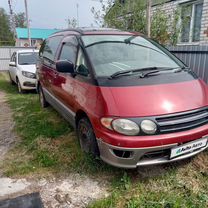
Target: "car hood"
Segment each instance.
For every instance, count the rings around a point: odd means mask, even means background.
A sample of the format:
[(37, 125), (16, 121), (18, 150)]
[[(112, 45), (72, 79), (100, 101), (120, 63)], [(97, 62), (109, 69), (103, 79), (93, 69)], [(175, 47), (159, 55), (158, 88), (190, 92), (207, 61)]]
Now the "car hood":
[(100, 87), (102, 95), (106, 108), (106, 115), (112, 116), (127, 117), (152, 116), (181, 112), (195, 109), (206, 106), (208, 105), (208, 89), (206, 84), (201, 80), (195, 80), (183, 82), (169, 84), (165, 84), (142, 86), (118, 87)]
[(33, 73), (36, 73), (36, 65), (32, 64), (34, 65), (18, 65), (18, 66), (21, 71), (25, 71)]

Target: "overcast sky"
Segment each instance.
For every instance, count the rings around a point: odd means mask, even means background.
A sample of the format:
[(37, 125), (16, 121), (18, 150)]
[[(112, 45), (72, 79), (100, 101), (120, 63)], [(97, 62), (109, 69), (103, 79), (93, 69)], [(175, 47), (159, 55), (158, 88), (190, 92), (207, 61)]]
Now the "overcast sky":
[[(36, 28), (55, 28), (62, 29), (67, 27), (66, 19), (70, 18), (77, 18), (77, 3), (79, 6), (79, 26), (90, 26), (92, 25), (97, 26), (94, 21), (93, 14), (92, 16), (91, 9), (93, 6), (97, 9), (100, 9), (100, 3), (95, 0), (28, 0), (28, 5), (29, 15), (31, 22), (31, 27)], [(25, 12), (24, 0), (12, 0), (13, 4), (13, 9), (15, 13), (21, 12)], [(8, 13), (9, 11), (8, 0), (0, 0), (0, 7), (3, 7)]]

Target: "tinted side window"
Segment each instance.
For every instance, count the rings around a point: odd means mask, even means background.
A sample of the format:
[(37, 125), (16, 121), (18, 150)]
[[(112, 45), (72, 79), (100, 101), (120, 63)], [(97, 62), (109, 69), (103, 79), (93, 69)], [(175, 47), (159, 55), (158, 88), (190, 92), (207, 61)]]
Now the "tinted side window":
[(70, 61), (74, 64), (75, 64), (77, 51), (77, 47), (74, 46), (66, 43), (66, 44), (63, 45), (60, 57), (60, 60), (66, 60)]
[(71, 62), (75, 65), (76, 61), (77, 51), (78, 50), (77, 47), (77, 42), (74, 40), (77, 40), (73, 37), (71, 38), (69, 38), (71, 39), (67, 41), (69, 42), (63, 43), (63, 44), (59, 59), (60, 60), (67, 60)]
[(62, 36), (54, 36), (56, 37), (52, 37), (46, 40), (44, 43), (42, 56), (52, 61), (54, 61), (55, 55), (57, 50), (62, 38)]

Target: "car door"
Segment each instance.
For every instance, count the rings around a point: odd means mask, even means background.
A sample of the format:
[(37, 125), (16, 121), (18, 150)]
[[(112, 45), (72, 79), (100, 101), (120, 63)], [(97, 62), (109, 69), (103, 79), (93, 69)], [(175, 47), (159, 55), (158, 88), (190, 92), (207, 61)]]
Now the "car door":
[(14, 52), (11, 58), (9, 65), (9, 72), (12, 80), (16, 82), (16, 78), (17, 68), (17, 56), (16, 58), (17, 54), (18, 53)]
[(39, 60), (41, 65), (41, 70), (39, 70), (39, 74), (38, 75), (41, 82), (42, 87), (46, 89), (49, 92), (53, 94), (52, 87), (54, 79), (55, 78), (57, 73), (55, 65), (55, 59), (57, 51), (58, 48), (61, 42), (61, 39), (64, 37), (61, 35), (57, 35), (59, 36), (54, 36), (45, 40), (39, 54), (40, 58)]
[[(57, 99), (63, 103), (72, 111), (74, 111), (74, 86), (75, 84), (73, 75), (72, 75), (68, 73), (64, 73), (56, 72), (56, 74), (54, 77), (52, 90)], [(76, 37), (74, 36), (68, 36), (62, 40), (62, 42), (59, 55), (58, 54), (57, 60), (67, 60), (73, 63), (75, 67), (78, 47), (78, 43)]]

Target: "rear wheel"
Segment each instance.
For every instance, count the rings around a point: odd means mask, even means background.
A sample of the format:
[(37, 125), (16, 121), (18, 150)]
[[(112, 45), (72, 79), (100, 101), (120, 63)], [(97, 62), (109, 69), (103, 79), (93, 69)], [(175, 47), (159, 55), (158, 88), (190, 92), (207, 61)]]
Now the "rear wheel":
[(43, 93), (43, 89), (42, 89), (41, 85), (39, 85), (38, 90), (39, 94), (39, 98), (40, 102), (42, 108), (45, 108), (49, 106), (49, 103), (47, 102)]
[(99, 156), (99, 150), (95, 135), (91, 124), (88, 118), (84, 117), (85, 118), (81, 118), (78, 123), (77, 130), (78, 137), (82, 151), (87, 152), (85, 153), (90, 153), (94, 156)]

